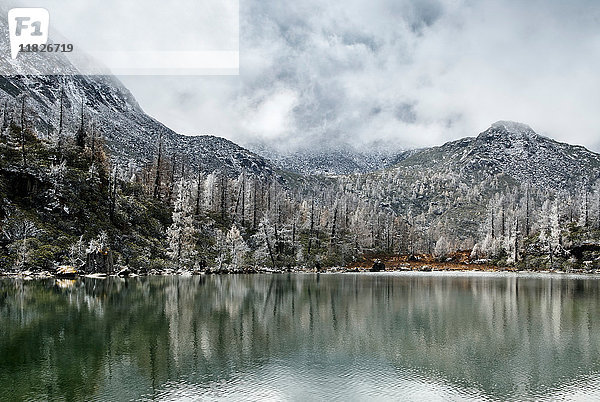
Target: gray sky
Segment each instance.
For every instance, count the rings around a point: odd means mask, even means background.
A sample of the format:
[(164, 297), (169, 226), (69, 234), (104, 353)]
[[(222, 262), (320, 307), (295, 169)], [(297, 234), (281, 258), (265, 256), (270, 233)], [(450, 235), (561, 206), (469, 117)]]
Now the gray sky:
[(182, 134), (215, 134), (243, 144), (259, 139), (284, 147), (307, 146), (324, 141), (330, 144), (346, 142), (359, 146), (374, 141), (389, 141), (403, 147), (427, 146), (466, 136), (474, 136), (498, 120), (514, 120), (528, 124), (540, 134), (600, 151), (600, 3), (596, 0), (508, 0), (494, 1), (472, 0), (397, 0), (328, 2), (320, 0), (273, 1), (269, 0), (240, 0), (240, 76), (166, 77), (121, 77), (147, 112)]

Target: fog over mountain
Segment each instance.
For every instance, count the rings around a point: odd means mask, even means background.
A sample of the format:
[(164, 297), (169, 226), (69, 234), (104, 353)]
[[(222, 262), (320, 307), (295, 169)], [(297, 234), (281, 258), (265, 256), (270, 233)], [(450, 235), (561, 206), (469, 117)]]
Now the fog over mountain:
[(529, 122), (540, 134), (600, 151), (600, 99), (597, 95), (600, 85), (597, 67), (600, 61), (600, 4), (590, 0), (565, 1), (451, 1), (439, 0), (324, 3), (310, 0), (287, 3), (251, 0), (240, 3), (240, 76), (174, 77), (122, 77), (147, 112), (178, 132), (186, 134), (212, 134), (225, 137), (243, 145), (261, 143), (284, 152), (323, 144), (333, 148), (342, 143), (362, 149), (373, 141), (390, 141), (403, 149), (435, 145), (485, 130), (491, 122), (506, 119)]

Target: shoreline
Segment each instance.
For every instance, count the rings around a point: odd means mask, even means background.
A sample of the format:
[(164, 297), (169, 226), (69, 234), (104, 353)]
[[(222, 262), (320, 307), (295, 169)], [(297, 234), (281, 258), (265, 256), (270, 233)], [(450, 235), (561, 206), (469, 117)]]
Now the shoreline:
[(341, 274), (345, 273), (356, 274), (389, 274), (393, 273), (416, 274), (448, 273), (465, 274), (519, 274), (566, 275), (589, 276), (600, 275), (600, 271), (595, 269), (589, 270), (582, 269), (574, 270), (546, 270), (518, 269), (511, 267), (497, 267), (489, 265), (476, 265), (450, 264), (441, 266), (433, 266), (426, 264), (409, 264), (414, 266), (399, 266), (376, 270), (360, 266), (356, 267), (331, 267), (318, 270), (301, 267), (278, 269), (267, 268), (233, 269), (196, 271), (176, 269), (153, 270), (149, 272), (141, 272), (129, 271), (125, 273), (119, 272), (107, 273), (80, 273), (62, 274), (46, 271), (33, 272), (29, 271), (20, 272), (0, 271), (0, 279), (7, 278), (16, 278), (29, 280), (40, 279), (75, 279), (79, 278), (102, 279), (113, 277), (128, 278), (154, 276), (194, 276), (217, 275), (283, 274)]

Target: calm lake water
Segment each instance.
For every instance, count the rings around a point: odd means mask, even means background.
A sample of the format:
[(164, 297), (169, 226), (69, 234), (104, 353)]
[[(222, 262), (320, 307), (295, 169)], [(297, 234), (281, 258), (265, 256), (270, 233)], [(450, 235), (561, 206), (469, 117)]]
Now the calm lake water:
[(191, 277), (154, 277), (125, 279), (39, 280), (0, 280), (0, 399), (11, 400), (195, 400), (199, 399), (258, 400), (415, 400), (600, 399), (600, 279), (552, 276), (422, 274), (288, 274)]

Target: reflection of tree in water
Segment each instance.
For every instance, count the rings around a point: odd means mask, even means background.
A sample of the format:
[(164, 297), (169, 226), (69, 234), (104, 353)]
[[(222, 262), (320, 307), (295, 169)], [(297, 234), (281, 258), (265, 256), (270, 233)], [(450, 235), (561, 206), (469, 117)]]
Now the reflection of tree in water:
[(374, 359), (401, 369), (415, 370), (460, 385), (475, 387), (490, 395), (525, 395), (554, 389), (559, 384), (600, 368), (599, 286), (596, 280), (504, 277), (369, 276), (345, 275), (282, 275), (170, 277), (94, 280), (88, 279), (72, 282), (2, 280), (0, 286), (0, 389), (15, 389), (15, 398), (64, 396), (68, 399), (81, 399), (94, 395), (128, 395), (132, 398), (158, 393), (166, 382), (183, 380), (206, 387), (242, 372), (256, 370), (272, 361), (299, 361), (307, 365), (336, 361), (352, 366)]

